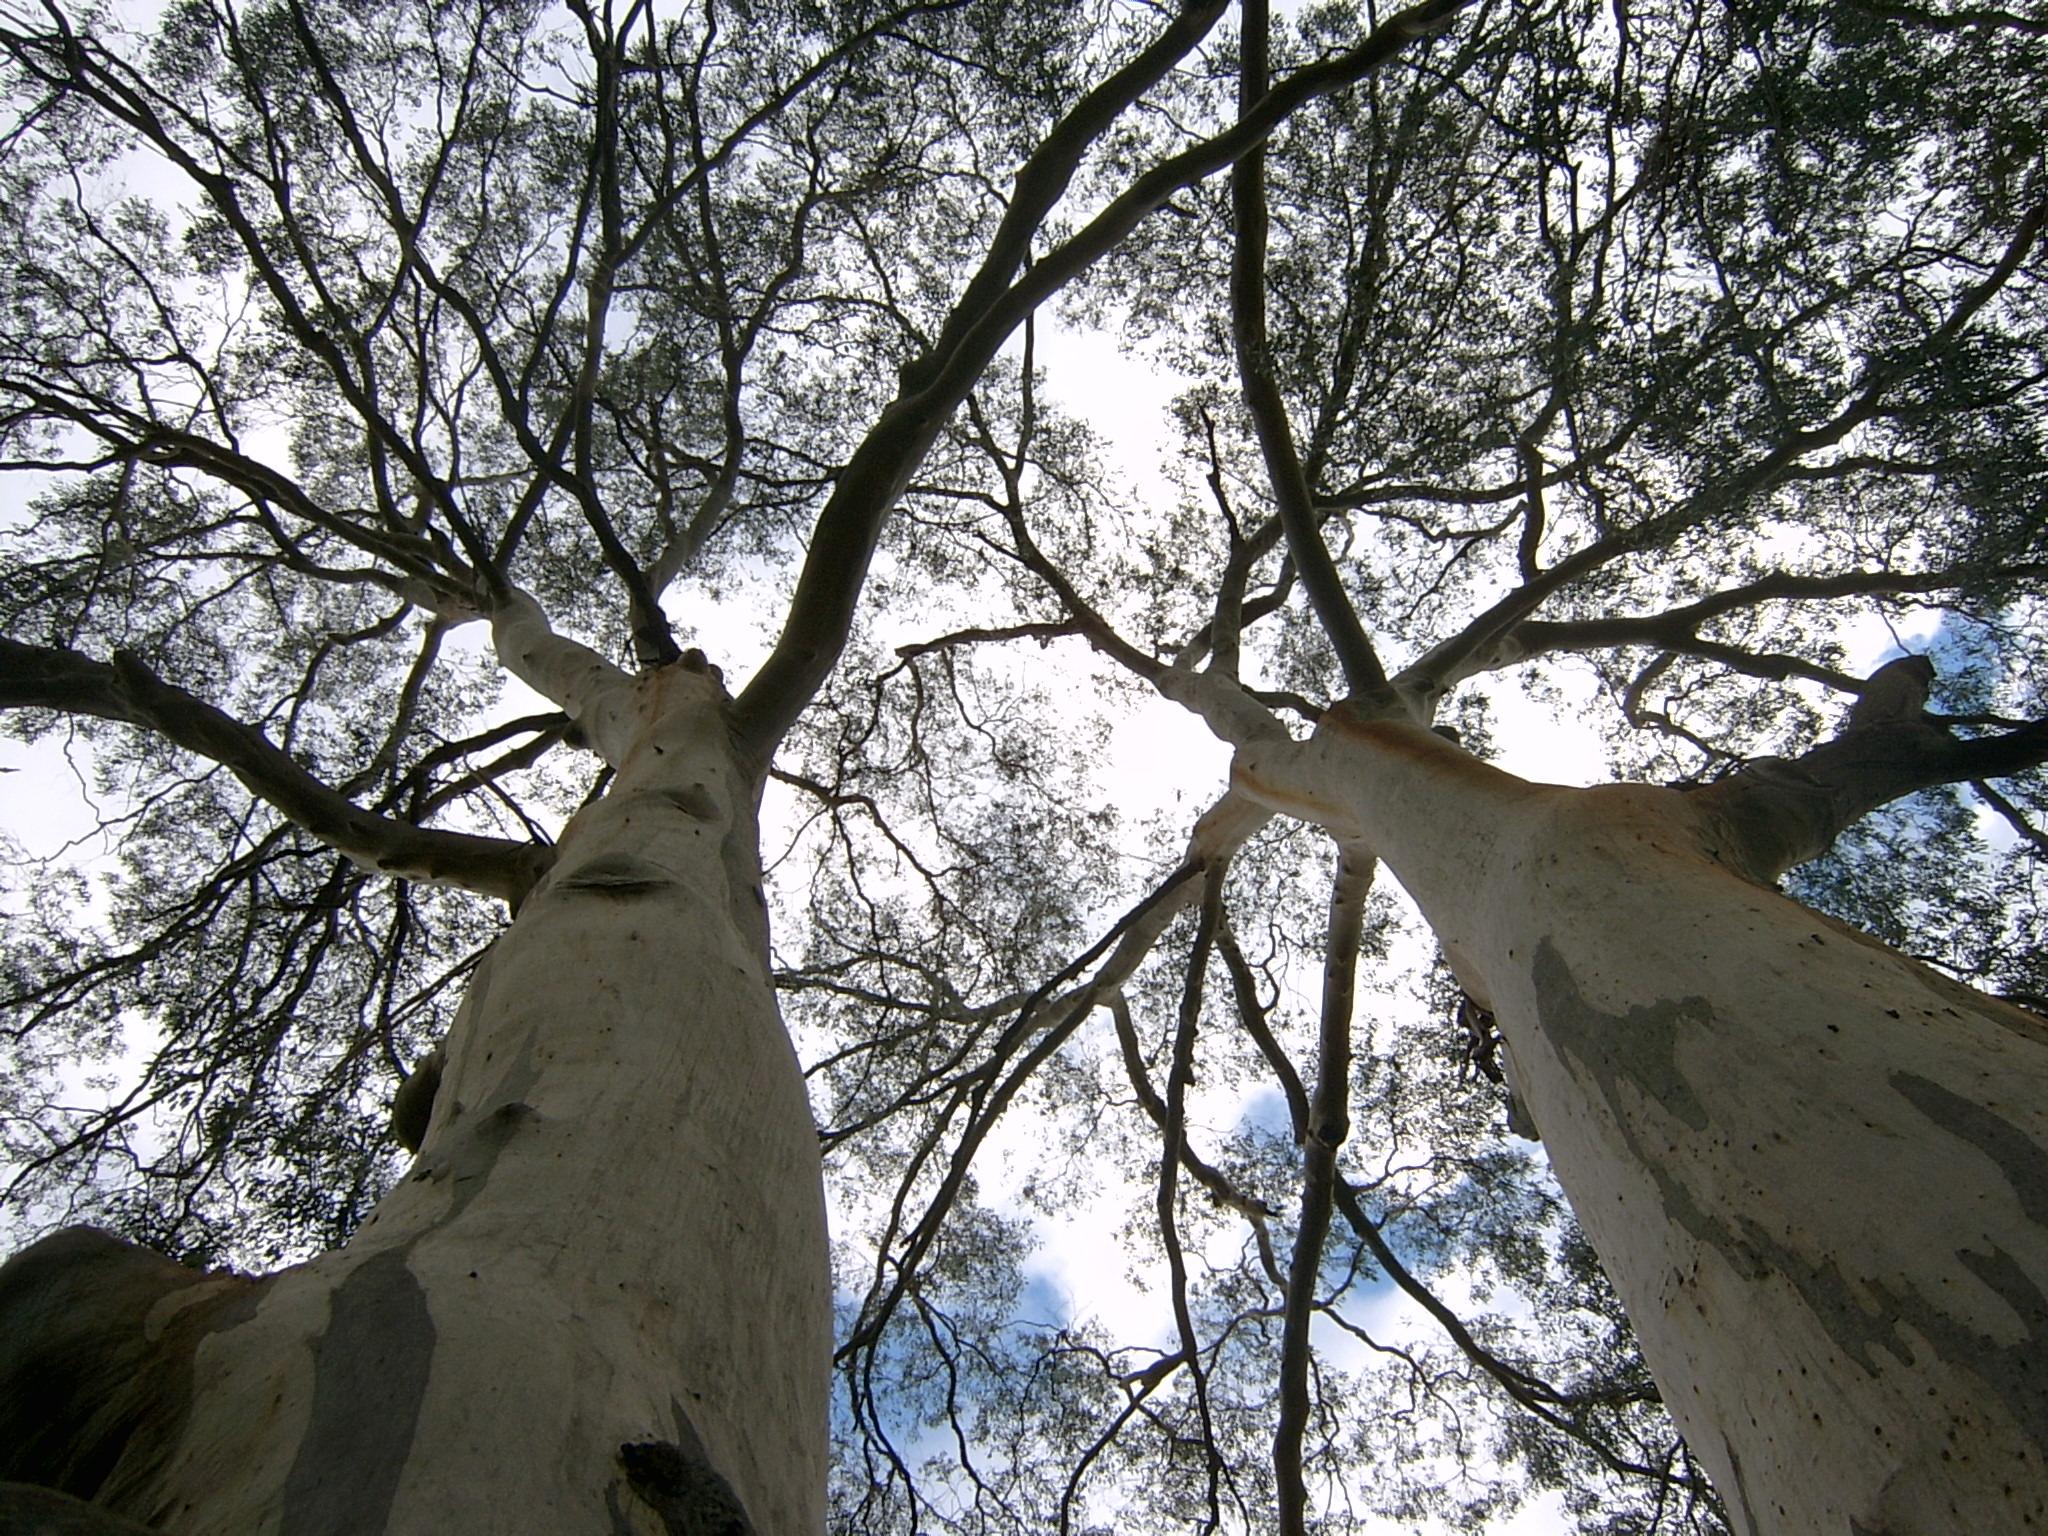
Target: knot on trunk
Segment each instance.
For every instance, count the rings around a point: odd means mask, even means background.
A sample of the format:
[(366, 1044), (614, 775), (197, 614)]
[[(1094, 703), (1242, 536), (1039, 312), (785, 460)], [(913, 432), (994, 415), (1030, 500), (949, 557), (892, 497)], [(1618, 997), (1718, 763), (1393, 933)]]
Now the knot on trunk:
[(688, 1448), (665, 1440), (622, 1444), (618, 1456), (632, 1490), (658, 1515), (668, 1536), (755, 1536), (755, 1529), (735, 1491), (697, 1447)]
[(391, 1112), (391, 1128), (396, 1139), (407, 1152), (417, 1153), (424, 1140), (440, 1085), (446, 1059), (444, 1046), (437, 1045), (425, 1054), (412, 1072), (405, 1077), (394, 1096)]

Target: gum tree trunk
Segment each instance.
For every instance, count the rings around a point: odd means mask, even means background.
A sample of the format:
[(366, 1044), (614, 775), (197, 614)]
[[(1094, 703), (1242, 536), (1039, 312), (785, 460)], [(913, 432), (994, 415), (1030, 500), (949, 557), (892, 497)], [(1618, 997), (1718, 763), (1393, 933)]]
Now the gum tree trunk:
[(1623, 1299), (1672, 1414), (1715, 1480), (1739, 1531), (1787, 1536), (1870, 1536), (2048, 1529), (2048, 1029), (2039, 1018), (1957, 985), (1740, 875), (1758, 861), (1715, 798), (1635, 785), (1579, 790), (1530, 784), (1488, 767), (1415, 725), (1331, 715), (1310, 744), (1260, 743), (1239, 753), (1237, 786), (1265, 804), (1367, 840), (1419, 903), (1466, 988), (1497, 1015), (1514, 1076), (1575, 1210)]
[(477, 971), (453, 1030), (428, 1133), (413, 1169), (345, 1248), (216, 1301), (202, 1326), (183, 1399), (162, 1410), (157, 1433), (136, 1435), (100, 1495), (107, 1505), (169, 1531), (302, 1536), (467, 1532), (816, 1532), (823, 1529), (830, 1304), (820, 1160), (799, 1070), (771, 997), (754, 821), (758, 778), (736, 760), (716, 679), (686, 662), (633, 681), (610, 679), (592, 725), (618, 772), (607, 794), (569, 823), (554, 865)]

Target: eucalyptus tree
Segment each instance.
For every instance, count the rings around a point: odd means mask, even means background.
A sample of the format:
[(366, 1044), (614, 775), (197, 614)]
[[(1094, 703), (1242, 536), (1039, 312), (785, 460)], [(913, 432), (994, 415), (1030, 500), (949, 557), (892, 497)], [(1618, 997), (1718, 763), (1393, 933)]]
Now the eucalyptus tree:
[[(14, 1190), (198, 1262), (297, 1263), (255, 1280), (185, 1269), (75, 1228), (9, 1264), (12, 1474), (162, 1529), (815, 1529), (824, 1523), (831, 1314), (820, 1141), (840, 1195), (842, 1410), (831, 1519), (849, 1529), (1342, 1528), (1379, 1510), (1475, 1525), (1532, 1488), (1560, 1486), (1588, 1529), (1717, 1529), (1703, 1466), (1742, 1530), (2004, 1528), (2044, 1518), (2042, 1024), (1784, 899), (1770, 882), (1809, 859), (1799, 891), (1992, 986), (2037, 993), (2040, 677), (2042, 32), (2023, 16), (1902, 7), (1425, 5), (1382, 19), (1324, 6), (1280, 30), (1262, 9), (1048, 6), (322, 6), (174, 5), (143, 30), (53, 5), (8, 10), (10, 240), (0, 384), (7, 460), (36, 489), (7, 535), (3, 701), (26, 733), (78, 732), (120, 808), (120, 866), (97, 887), (25, 894), (7, 934)], [(1085, 647), (1111, 709), (1148, 690), (1191, 711), (1235, 754), (1229, 786), (1190, 824), (1119, 829), (1079, 734), (1000, 647)], [(1183, 374), (1184, 492), (1115, 490), (1040, 380), (1036, 310), (1062, 294)], [(1127, 1225), (1168, 1327), (1128, 1339), (1083, 1316), (1034, 1322), (1029, 1223), (1121, 1169), (1143, 1174)], [(1589, 675), (1626, 785), (1552, 790), (1485, 765), (1489, 682)], [(1356, 1026), (1360, 995), (1392, 1012), (1403, 915), (1371, 882), (1383, 857), (1446, 950), (1428, 1013)], [(156, 1040), (134, 1090), (81, 1114), (37, 1086), (137, 1025)], [(1850, 613), (1939, 615), (1939, 654), (1857, 674), (1839, 633)], [(737, 691), (692, 639), (737, 595), (768, 636)], [(1500, 1132), (1510, 1081), (1585, 1225)], [(1435, 1338), (1379, 1337), (1359, 1295), (1376, 1278), (1407, 1296)], [(400, 1116), (424, 1139), (397, 1182), (377, 1114), (405, 1064)], [(1514, 1289), (1539, 1321), (1526, 1335), (1445, 1300)], [(764, 884), (760, 813), (771, 784), (795, 825)], [(1221, 1084), (1249, 1107), (1213, 1147), (1198, 1091)], [(1322, 968), (1320, 1005), (1292, 1001), (1300, 961)], [(1620, 1293), (1684, 1442), (1627, 1337)]]
[[(1056, 1330), (1021, 1375), (1046, 1395), (1095, 1358), (1093, 1414), (1046, 1418), (1084, 1453), (1035, 1485), (1064, 1528), (1083, 1520), (1085, 1486), (1171, 1485), (1189, 1522), (1272, 1507), (1289, 1530), (1348, 1493), (1396, 1514), (1483, 1518), (1499, 1490), (1470, 1468), (1475, 1431), (1453, 1384), (1466, 1371), (1529, 1409), (1494, 1445), (1539, 1481), (1562, 1477), (1616, 1530), (1710, 1523), (1692, 1458), (1711, 1472), (1741, 1530), (2020, 1528), (2043, 1514), (2039, 1375), (2042, 1023), (1783, 901), (1777, 879), (1956, 974), (2039, 999), (2040, 715), (2042, 128), (2026, 82), (2041, 63), (2041, 29), (2005, 14), (1739, 6), (1670, 12), (1530, 11), (1452, 31), (1356, 90), (1317, 104), (1114, 259), (1094, 300), (1185, 376), (1187, 499), (1117, 540), (1039, 450), (1050, 488), (1003, 473), (1027, 452), (974, 423), (994, 480), (981, 529), (1012, 561), (1019, 611), (959, 634), (959, 645), (1078, 636), (1118, 669), (1199, 715), (1236, 753), (1231, 783), (1055, 1024), (1010, 1035), (1001, 1077), (844, 1078), (850, 1090), (934, 1108), (879, 1238), (884, 1254), (848, 1347), (872, 1384), (867, 1498), (889, 1468), (888, 1403), (923, 1382), (931, 1415), (975, 1419), (935, 1392), (998, 1351), (917, 1273), (1009, 1101), (1085, 1043), (1099, 1007), (1098, 1075), (1157, 1128), (1158, 1260), (1174, 1300), (1173, 1341), (1149, 1358)], [(1687, 1445), (1645, 1415), (1624, 1353), (1583, 1369), (1601, 1300), (1570, 1283), (1574, 1236), (1518, 1252), (1503, 1231), (1544, 1225), (1495, 1147), (1469, 1140), (1416, 1080), (1461, 1049), (1381, 1030), (1354, 1043), (1356, 958), (1386, 959), (1364, 888), (1383, 857), (1445, 948), (1471, 1076), (1511, 1081), (1629, 1312)], [(1613, 787), (1561, 791), (1500, 774), (1426, 728), (1446, 707), (1483, 752), (1488, 677), (1514, 670), (1539, 688), (1576, 671), (1612, 715)], [(1331, 835), (1323, 1007), (1276, 1037), (1287, 989), (1259, 990), (1233, 934), (1267, 934), (1272, 977), (1307, 925), (1247, 864), (1273, 815)], [(1457, 1327), (1401, 1248), (1449, 1230), (1555, 1302), (1553, 1346)], [(1369, 1275), (1390, 1277), (1443, 1322), (1448, 1354), (1338, 1376), (1338, 1329), (1357, 1328)], [(1190, 1085), (1260, 1073), (1286, 1110), (1277, 1158), (1250, 1122), (1210, 1147), (1190, 1131)], [(1850, 671), (1843, 626), (1858, 615), (1914, 629), (1939, 657), (1947, 712), (1927, 712), (1937, 668), (1923, 655)], [(1309, 12), (1283, 69), (1332, 45), (1338, 12)], [(1237, 65), (1242, 102), (1258, 101), (1272, 63), (1250, 44)], [(1208, 1202), (1248, 1238), (1222, 1266)], [(1118, 1011), (1139, 982), (1153, 1002), (1149, 1035)], [(1176, 911), (1190, 916), (1173, 962), (1150, 948)], [(1346, 1458), (1383, 1447), (1367, 1493)], [(903, 1061), (891, 1035), (859, 1063)]]

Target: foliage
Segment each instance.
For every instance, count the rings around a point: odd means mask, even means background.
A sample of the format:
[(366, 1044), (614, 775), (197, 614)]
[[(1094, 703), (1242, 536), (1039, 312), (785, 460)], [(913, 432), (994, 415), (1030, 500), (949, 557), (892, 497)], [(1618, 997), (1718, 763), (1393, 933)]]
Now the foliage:
[[(1133, 788), (1119, 730), (1196, 674), (1241, 682), (1297, 732), (1361, 682), (1314, 571), (1318, 540), (1368, 653), (1480, 754), (1541, 764), (1541, 709), (1597, 731), (1612, 775), (1694, 786), (1829, 737), (1889, 644), (1936, 657), (1935, 721), (1959, 741), (2036, 740), (2043, 714), (2048, 35), (2020, 14), (1922, 4), (1525, 0), (1433, 5), (1386, 57), (1357, 51), (1397, 25), (1336, 0), (1272, 26), (1271, 95), (1221, 7), (936, 0), (542, 7), (452, 0), (181, 0), (145, 26), (119, 8), (0, 7), (9, 224), (0, 265), (0, 461), (16, 472), (0, 538), (0, 632), (40, 669), (0, 688), (16, 738), (85, 763), (105, 836), (9, 857), (0, 1118), (16, 1226), (93, 1219), (193, 1260), (263, 1266), (343, 1241), (400, 1170), (380, 1121), (396, 1076), (438, 1039), (504, 908), (469, 892), (369, 874), (281, 808), (257, 768), (178, 733), (212, 705), (381, 824), (545, 844), (603, 780), (566, 716), (512, 688), (469, 622), (521, 591), (604, 655), (644, 667), (709, 648), (775, 749), (764, 816), (781, 1006), (807, 1067), (836, 1205), (841, 1322), (836, 1531), (1267, 1529), (1291, 1469), (1330, 1533), (1392, 1520), (1471, 1531), (1547, 1492), (1590, 1534), (1723, 1529), (1540, 1153), (1512, 1136), (1494, 1047), (1398, 897), (1348, 897), (1321, 836), (1269, 825), (1217, 877), (1192, 856), (1202, 808)], [(1793, 893), (1983, 987), (2042, 999), (2044, 746), (2011, 774), (1933, 785), (1872, 815), (1793, 879)], [(1124, 421), (1078, 400), (1073, 332), (1109, 328), (1172, 389), (1163, 466), (1135, 485), (1108, 467)], [(1298, 1258), (1308, 1131), (1328, 1073), (1348, 1110), (1328, 1240)], [(1360, 967), (1346, 1068), (1318, 978)], [(1251, 171), (1234, 121), (1298, 86)], [(1263, 321), (1237, 285), (1257, 228)], [(1285, 1404), (1282, 1361), (1308, 1373), (1306, 1416)]]

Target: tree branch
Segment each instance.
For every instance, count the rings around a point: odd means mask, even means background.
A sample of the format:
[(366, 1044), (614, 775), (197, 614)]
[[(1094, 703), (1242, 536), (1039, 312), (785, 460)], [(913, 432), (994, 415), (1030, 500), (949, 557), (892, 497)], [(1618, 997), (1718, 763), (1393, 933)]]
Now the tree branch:
[(493, 646), (502, 665), (570, 716), (599, 755), (616, 769), (630, 745), (636, 717), (637, 697), (632, 676), (580, 642), (554, 632), (539, 604), (525, 592), (510, 588), (491, 615)]
[[(1230, 183), (1235, 231), (1230, 287), (1233, 340), (1242, 393), (1252, 420), (1288, 547), (1315, 613), (1336, 654), (1350, 694), (1384, 687), (1387, 675), (1353, 607), (1323, 537), (1273, 367), (1266, 320), (1266, 256), (1268, 229), (1263, 139), (1237, 160)], [(1244, 0), (1239, 91), (1241, 121), (1268, 95), (1269, 23), (1266, 0)]]
[(2044, 854), (2048, 854), (2048, 832), (2033, 823), (2022, 810), (1983, 779), (1971, 779), (1970, 783), (1972, 790), (2000, 815), (2015, 833)]
[(1302, 1450), (1311, 1408), (1308, 1379), (1311, 1352), (1310, 1327), (1316, 1304), (1337, 1179), (1335, 1154), (1348, 1134), (1355, 973), (1375, 859), (1361, 844), (1341, 847), (1332, 886), (1327, 930), (1317, 1074), (1300, 1143), (1303, 1159), (1303, 1192), (1285, 1296), (1279, 1379), (1279, 1406), (1272, 1448), (1282, 1536), (1306, 1536), (1309, 1499), (1302, 1471)]
[(1399, 684), (1408, 690), (1439, 694), (1458, 680), (1497, 663), (1485, 662), (1516, 628), (1556, 592), (1618, 558), (1678, 532), (1714, 511), (1738, 504), (1773, 487), (1796, 471), (1807, 454), (1837, 445), (1856, 428), (1882, 414), (1889, 389), (1943, 350), (2021, 267), (2048, 227), (2048, 202), (2026, 211), (1991, 274), (1961, 292), (1943, 321), (1918, 342), (1864, 371), (1849, 399), (1830, 418), (1814, 426), (1787, 431), (1769, 450), (1723, 477), (1700, 486), (1679, 505), (1640, 524), (1599, 538), (1512, 590), (1450, 638), (1433, 647), (1403, 671)]
[(1795, 865), (1823, 855), (1846, 828), (1882, 805), (1935, 785), (2010, 776), (2048, 761), (2048, 717), (1992, 737), (1958, 738), (1921, 712), (1925, 683), (1902, 709), (1891, 709), (1872, 687), (1905, 663), (1893, 662), (1866, 682), (1863, 702), (1840, 735), (1795, 759), (1762, 758), (1723, 780), (1691, 792), (1690, 800), (1712, 818), (1722, 837), (1714, 856), (1750, 878), (1769, 883)]
[(1186, 1099), (1194, 1080), (1194, 1053), (1208, 964), (1221, 921), (1226, 864), (1220, 861), (1205, 870), (1197, 924), (1182, 991), (1165, 1100), (1165, 1120), (1157, 1186), (1156, 1213), (1169, 1273), (1169, 1292), (1181, 1355), (1190, 1374), (1206, 1460), (1208, 1513), (1212, 1530), (1219, 1520), (1218, 1480), (1223, 1464), (1211, 1411), (1207, 1375), (1201, 1363), (1200, 1343), (1188, 1297), (1187, 1268), (1178, 1228), (1178, 1176), (1186, 1144)]
[(537, 845), (421, 827), (365, 811), (306, 770), (259, 731), (156, 676), (137, 656), (117, 651), (110, 666), (63, 649), (30, 645), (0, 637), (0, 708), (46, 708), (141, 726), (228, 769), (250, 793), (280, 812), (300, 828), (364, 868), (405, 879), (456, 886), (503, 899), (515, 907), (552, 862), (552, 850)]
[[(1230, 129), (1156, 164), (1066, 242), (1039, 260), (977, 314), (958, 304), (943, 333), (959, 336), (931, 374), (913, 370), (901, 391), (848, 461), (818, 519), (786, 624), (770, 655), (740, 695), (733, 713), (743, 747), (763, 756), (772, 751), (829, 674), (843, 648), (882, 523), (934, 439), (1011, 333), (1033, 311), (1111, 250), (1177, 190), (1235, 162), (1305, 102), (1353, 83), (1392, 59), (1408, 42), (1442, 28), (1474, 0), (1425, 0), (1385, 22), (1356, 48), (1296, 72), (1272, 90)], [(1120, 72), (1069, 114), (1100, 115), (1107, 101), (1100, 94), (1114, 83), (1134, 102), (1144, 85)], [(1087, 146), (1064, 139), (1057, 125), (1050, 138), (1076, 157)], [(1183, 54), (1200, 39), (1187, 37)]]

